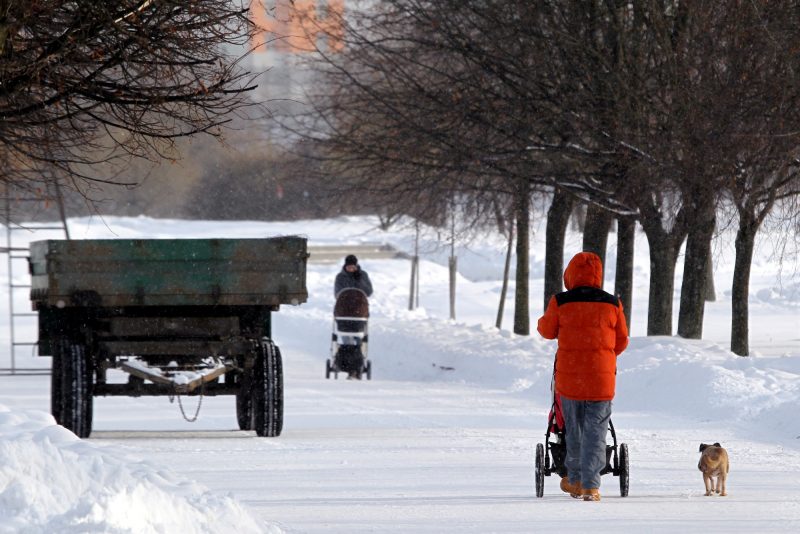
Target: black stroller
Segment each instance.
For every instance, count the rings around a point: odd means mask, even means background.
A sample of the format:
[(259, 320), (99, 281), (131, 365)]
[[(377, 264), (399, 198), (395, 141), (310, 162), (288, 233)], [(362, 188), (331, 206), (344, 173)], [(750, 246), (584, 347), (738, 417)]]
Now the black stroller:
[[(555, 473), (560, 477), (566, 476), (567, 472), (565, 463), (566, 453), (565, 428), (560, 396), (554, 392), (554, 400), (549, 416), (544, 445), (540, 443), (536, 444), (535, 463), (535, 488), (537, 497), (543, 497), (544, 485), (544, 477)], [(609, 419), (609, 431), (613, 444), (606, 446), (606, 465), (601, 471), (601, 475), (609, 473), (619, 477), (620, 489), (620, 494), (623, 498), (628, 496), (629, 482), (629, 458), (627, 445), (623, 443), (618, 446), (617, 439), (613, 423)]]
[(338, 294), (334, 310), (331, 356), (326, 362), (326, 379), (330, 378), (331, 372), (337, 380), (339, 371), (348, 373), (348, 377), (360, 379), (364, 376), (371, 381), (371, 361), (367, 358), (368, 352), (368, 325), (369, 307), (367, 295), (361, 290), (356, 288), (348, 288), (343, 290)]

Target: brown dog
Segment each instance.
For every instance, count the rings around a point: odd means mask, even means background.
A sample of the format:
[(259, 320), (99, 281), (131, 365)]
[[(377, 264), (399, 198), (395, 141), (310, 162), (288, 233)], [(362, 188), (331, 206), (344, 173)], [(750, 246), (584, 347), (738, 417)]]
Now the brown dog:
[(706, 490), (705, 496), (710, 496), (714, 492), (722, 496), (726, 496), (726, 478), (729, 471), (729, 459), (726, 451), (718, 442), (712, 445), (706, 444), (700, 444), (699, 451), (702, 453), (698, 464), (698, 468), (703, 474), (703, 478)]

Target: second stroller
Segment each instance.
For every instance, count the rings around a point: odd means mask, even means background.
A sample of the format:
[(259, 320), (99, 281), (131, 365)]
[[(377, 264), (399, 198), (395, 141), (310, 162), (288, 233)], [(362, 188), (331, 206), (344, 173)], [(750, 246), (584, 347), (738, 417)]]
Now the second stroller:
[(337, 380), (339, 371), (348, 373), (348, 379), (360, 379), (364, 376), (371, 381), (371, 363), (368, 357), (368, 328), (369, 306), (367, 295), (364, 291), (356, 288), (346, 288), (338, 294), (334, 310), (333, 326), (331, 350), (331, 358), (326, 361), (326, 378), (330, 378), (331, 372)]

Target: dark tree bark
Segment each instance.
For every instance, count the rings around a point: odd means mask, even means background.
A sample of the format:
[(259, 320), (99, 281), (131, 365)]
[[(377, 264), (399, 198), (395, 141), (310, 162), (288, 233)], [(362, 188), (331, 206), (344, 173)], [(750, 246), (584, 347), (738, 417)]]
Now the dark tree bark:
[[(675, 247), (667, 245), (660, 246), (657, 240), (655, 245), (651, 244), (650, 253), (650, 275), (647, 336), (659, 335), (672, 335), (672, 317), (675, 267), (677, 259)], [(649, 237), (648, 242), (653, 243)]]
[(529, 186), (526, 182), (521, 184), (515, 199), (515, 213), (517, 233), (516, 253), (517, 257), (514, 326), (514, 333), (520, 335), (530, 335), (529, 288), (529, 242), (530, 220), (530, 193)]
[(672, 320), (675, 267), (680, 247), (687, 234), (686, 227), (686, 208), (681, 208), (677, 214), (670, 230), (665, 229), (661, 213), (664, 208), (658, 209), (651, 203), (641, 205), (641, 216), (640, 221), (648, 239), (650, 260), (650, 272), (647, 335), (672, 335)]
[(596, 254), (600, 257), (602, 264), (605, 268), (605, 259), (608, 239), (608, 235), (613, 219), (613, 213), (601, 208), (594, 204), (590, 204), (587, 209), (586, 218), (583, 235), (583, 251), (592, 252)]
[(694, 339), (702, 339), (707, 269), (707, 264), (710, 253), (710, 246), (714, 231), (715, 217), (713, 198), (706, 198), (701, 205), (695, 205), (695, 216), (691, 229), (688, 234), (681, 291), (678, 325), (678, 335), (685, 338)]
[(544, 276), (544, 309), (546, 310), (549, 300), (553, 295), (563, 290), (564, 240), (566, 231), (574, 203), (574, 197), (558, 189), (554, 194), (552, 202), (547, 214), (545, 263)]
[(734, 274), (732, 286), (732, 318), (731, 341), (731, 351), (740, 356), (749, 356), (749, 307), (748, 303), (749, 293), (749, 284), (755, 237), (758, 230), (758, 222), (751, 218), (740, 219), (739, 228), (737, 234), (735, 244), (736, 253), (735, 258)]
[(630, 332), (631, 324), (632, 294), (633, 284), (633, 264), (636, 222), (635, 218), (631, 217), (619, 217), (617, 220), (617, 252), (615, 282), (615, 292), (621, 300), (623, 305), (626, 322)]

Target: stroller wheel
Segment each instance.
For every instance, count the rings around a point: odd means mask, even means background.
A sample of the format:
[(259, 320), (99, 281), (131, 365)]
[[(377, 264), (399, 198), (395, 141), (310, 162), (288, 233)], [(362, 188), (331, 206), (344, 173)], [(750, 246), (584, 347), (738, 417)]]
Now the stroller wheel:
[(619, 457), (619, 464), (618, 468), (620, 481), (620, 495), (627, 498), (629, 490), (629, 461), (628, 448), (625, 443), (620, 444)]
[(332, 369), (331, 366), (331, 361), (332, 360), (328, 359), (326, 361), (326, 369), (325, 376), (327, 380), (328, 378), (329, 380)]
[(545, 453), (544, 458), (544, 472), (548, 477), (552, 471), (551, 468), (550, 455)]
[(367, 380), (371, 380), (371, 362), (370, 360), (366, 360), (365, 364), (364, 371), (363, 371), (366, 376)]
[(540, 443), (536, 445), (535, 466), (535, 484), (536, 496), (540, 498), (543, 497), (544, 481), (544, 446)]

